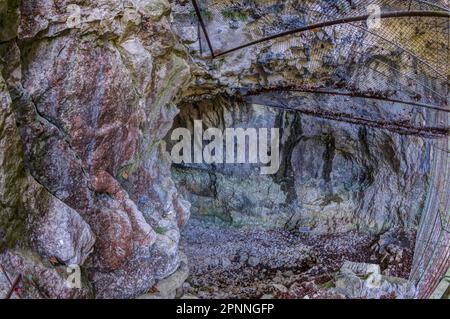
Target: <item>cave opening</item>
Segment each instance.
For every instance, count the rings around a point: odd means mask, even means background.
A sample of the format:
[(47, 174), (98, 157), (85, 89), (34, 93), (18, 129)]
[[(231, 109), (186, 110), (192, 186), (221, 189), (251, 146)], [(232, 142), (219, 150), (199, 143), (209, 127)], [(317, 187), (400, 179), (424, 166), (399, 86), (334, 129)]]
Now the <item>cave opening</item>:
[[(440, 192), (448, 186), (448, 80), (441, 61), (449, 60), (442, 54), (448, 53), (448, 29), (447, 9), (430, 2), (364, 1), (353, 3), (278, 1), (244, 2), (194, 1), (178, 3), (174, 10), (174, 24), (193, 58), (209, 76), (196, 69), (192, 88), (186, 94), (172, 128), (191, 127), (194, 120), (201, 120), (205, 130), (210, 127), (276, 127), (280, 129), (279, 170), (274, 175), (260, 176), (258, 164), (210, 165), (172, 164), (172, 177), (180, 194), (191, 203), (191, 218), (182, 234), (182, 245), (190, 260), (191, 274), (187, 282), (188, 292), (197, 297), (305, 298), (389, 298), (428, 297), (437, 285), (435, 268), (442, 276), (448, 267), (448, 195)], [(375, 6), (381, 13), (378, 26), (373, 26), (369, 16)], [(440, 48), (430, 46), (430, 42), (441, 43)]]

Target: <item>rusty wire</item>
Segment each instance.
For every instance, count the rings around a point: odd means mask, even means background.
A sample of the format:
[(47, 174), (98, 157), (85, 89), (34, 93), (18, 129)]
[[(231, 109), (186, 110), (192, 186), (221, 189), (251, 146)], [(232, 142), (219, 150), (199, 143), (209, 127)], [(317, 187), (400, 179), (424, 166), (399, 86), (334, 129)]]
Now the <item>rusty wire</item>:
[(335, 90), (331, 88), (327, 89), (304, 86), (270, 86), (252, 90), (242, 89), (241, 91), (247, 96), (257, 95), (268, 92), (294, 92), (318, 94), (337, 96), (345, 96), (359, 98), (380, 100), (393, 103), (397, 103), (412, 106), (430, 109), (432, 110), (450, 113), (450, 109), (442, 107), (438, 107), (430, 104), (421, 103), (408, 101), (392, 98), (384, 92), (371, 90), (363, 91), (350, 87), (349, 90)]
[[(193, 4), (207, 39), (211, 43), (211, 38), (218, 36), (210, 33), (207, 25), (209, 20), (225, 26), (232, 20), (246, 22), (233, 27), (237, 29), (234, 33), (245, 33), (245, 36), (230, 43), (225, 42), (220, 44), (223, 48), (214, 48), (210, 46), (212, 56), (216, 56), (243, 46), (251, 46), (256, 41), (264, 42), (270, 40), (270, 37), (276, 37), (295, 33), (297, 29), (307, 28), (317, 24), (334, 22), (347, 23), (356, 17), (366, 17), (360, 19), (367, 20), (367, 8), (372, 5), (378, 5), (382, 10), (381, 18), (390, 17), (399, 17), (393, 12), (402, 12), (401, 16), (431, 16), (448, 18), (448, 9), (435, 3), (415, 0), (408, 3), (403, 0), (362, 0), (344, 1), (338, 0), (333, 3), (329, 1), (288, 1), (284, 3), (276, 0), (256, 0), (242, 1), (226, 0), (222, 1), (192, 0)], [(280, 20), (282, 15), (297, 18), (295, 22)], [(427, 28), (427, 32), (432, 32), (433, 29)], [(445, 19), (443, 19), (444, 24), (443, 28), (446, 29)], [(426, 46), (422, 45), (421, 49), (426, 50)]]
[[(211, 52), (213, 57), (218, 57), (251, 46), (278, 38), (288, 36), (293, 34), (325, 27), (352, 23), (354, 22), (367, 21), (371, 15), (361, 15), (359, 16), (352, 16), (326, 21), (316, 23), (302, 27), (282, 32), (255, 40), (246, 43), (218, 53)], [(448, 19), (450, 16), (447, 12), (433, 11), (396, 11), (392, 12), (381, 13), (380, 19), (397, 18), (425, 17), (444, 18)]]

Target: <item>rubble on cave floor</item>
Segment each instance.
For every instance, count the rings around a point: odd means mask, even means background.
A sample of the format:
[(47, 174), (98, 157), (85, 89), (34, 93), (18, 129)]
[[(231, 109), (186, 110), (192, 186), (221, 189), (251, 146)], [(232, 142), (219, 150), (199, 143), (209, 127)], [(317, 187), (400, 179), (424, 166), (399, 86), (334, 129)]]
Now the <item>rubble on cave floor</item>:
[[(374, 236), (353, 232), (332, 235), (296, 234), (283, 230), (269, 230), (246, 228), (236, 228), (208, 221), (192, 218), (183, 232), (183, 249), (189, 259), (190, 276), (177, 292), (178, 298), (406, 298), (414, 296), (414, 288), (406, 279), (390, 276), (393, 269), (400, 269), (395, 273), (407, 277), (410, 267), (409, 253), (412, 248), (405, 244), (405, 237), (396, 240), (396, 235), (403, 235), (397, 231), (389, 233), (390, 250), (404, 251), (396, 255), (397, 259), (389, 259), (393, 264), (387, 264), (385, 254), (380, 253), (380, 242), (385, 245), (387, 236)], [(404, 246), (395, 246), (400, 241)], [(400, 261), (398, 255), (403, 257)]]

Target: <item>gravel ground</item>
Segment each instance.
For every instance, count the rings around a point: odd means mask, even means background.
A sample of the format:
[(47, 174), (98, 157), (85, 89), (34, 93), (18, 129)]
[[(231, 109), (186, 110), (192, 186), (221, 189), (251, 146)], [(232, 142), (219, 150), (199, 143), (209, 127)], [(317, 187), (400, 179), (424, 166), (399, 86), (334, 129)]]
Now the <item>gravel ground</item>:
[(315, 292), (317, 298), (339, 298), (340, 296), (330, 295), (323, 291), (318, 294), (319, 289), (331, 279), (331, 274), (339, 269), (345, 260), (357, 262), (371, 262), (371, 248), (376, 238), (354, 232), (336, 235), (319, 236), (315, 235), (295, 235), (290, 232), (281, 230), (269, 230), (238, 228), (217, 225), (207, 221), (192, 218), (183, 232), (183, 248), (189, 260), (190, 274), (179, 295), (202, 298), (302, 298)]

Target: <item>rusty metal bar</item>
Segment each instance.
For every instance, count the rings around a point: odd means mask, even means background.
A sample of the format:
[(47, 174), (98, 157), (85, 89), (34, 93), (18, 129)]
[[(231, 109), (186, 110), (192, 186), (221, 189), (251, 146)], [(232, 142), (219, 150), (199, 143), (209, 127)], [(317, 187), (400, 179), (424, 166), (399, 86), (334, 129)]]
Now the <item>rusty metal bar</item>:
[(285, 87), (269, 87), (247, 92), (243, 95), (248, 96), (256, 95), (264, 92), (283, 91), (288, 91), (304, 93), (324, 94), (364, 98), (371, 99), (380, 100), (395, 103), (399, 103), (408, 105), (421, 107), (431, 109), (438, 111), (446, 112), (450, 113), (450, 109), (440, 107), (429, 104), (413, 102), (390, 98), (382, 96), (374, 95), (370, 95), (363, 92), (341, 92), (333, 90), (314, 89), (310, 88), (305, 88), (294, 86), (287, 86)]
[[(204, 33), (208, 46), (211, 53), (211, 58), (215, 58), (215, 56), (213, 48), (204, 22), (202, 17), (200, 9), (196, 0), (192, 0), (192, 3), (197, 16), (200, 23), (202, 29)], [(199, 37), (200, 39), (200, 34)]]
[[(359, 16), (355, 16), (342, 18), (339, 19), (321, 22), (295, 29), (286, 31), (273, 35), (253, 41), (247, 43), (225, 51), (219, 53), (211, 56), (214, 58), (239, 50), (247, 47), (271, 40), (277, 38), (318, 28), (343, 24), (354, 22), (363, 21), (369, 19), (370, 15), (363, 15)], [(382, 13), (381, 12), (380, 19), (394, 18), (411, 17), (431, 17), (450, 18), (450, 13), (441, 11), (395, 11)], [(195, 0), (192, 1), (195, 3)], [(209, 39), (207, 36), (207, 40)]]

